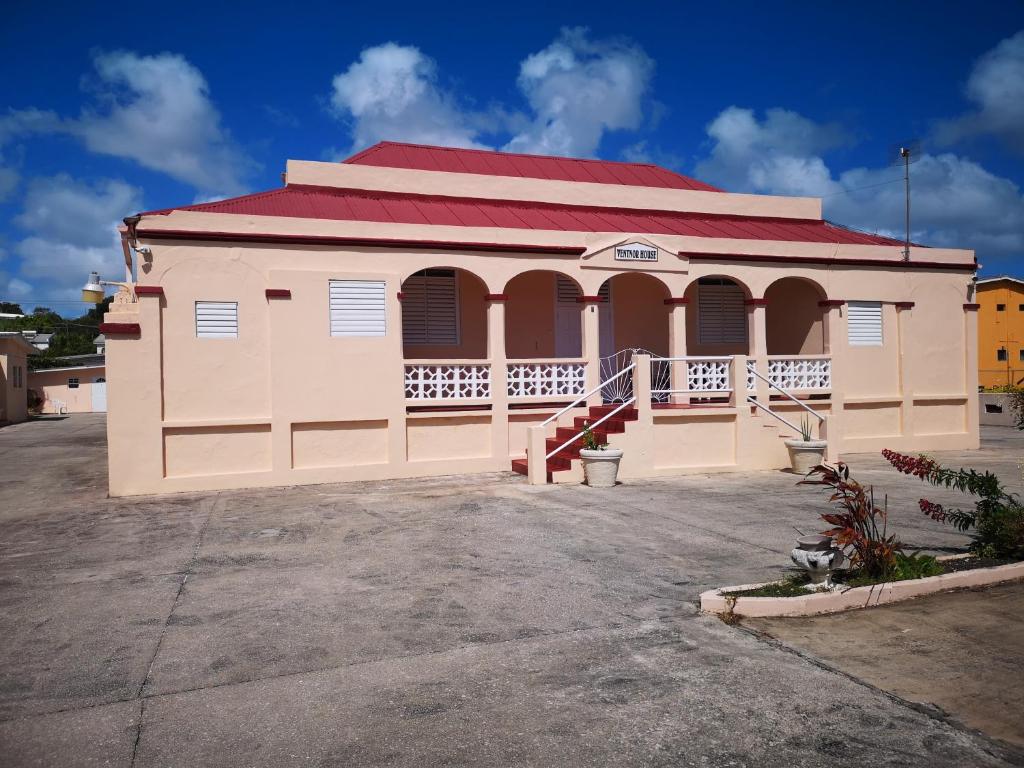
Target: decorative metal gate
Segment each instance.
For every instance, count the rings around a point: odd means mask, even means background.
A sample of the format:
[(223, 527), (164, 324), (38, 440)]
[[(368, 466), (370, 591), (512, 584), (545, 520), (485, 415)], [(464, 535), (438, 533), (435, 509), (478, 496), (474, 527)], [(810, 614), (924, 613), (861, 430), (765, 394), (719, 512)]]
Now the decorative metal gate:
[[(645, 354), (651, 356), (651, 390), (670, 390), (670, 362), (662, 359), (662, 355), (640, 348), (628, 348), (600, 359), (600, 379), (605, 382), (623, 370), (632, 363), (634, 354)], [(629, 375), (619, 377), (602, 388), (602, 399), (604, 403), (621, 403), (633, 398), (633, 378)], [(652, 394), (652, 402), (668, 402), (668, 393)]]

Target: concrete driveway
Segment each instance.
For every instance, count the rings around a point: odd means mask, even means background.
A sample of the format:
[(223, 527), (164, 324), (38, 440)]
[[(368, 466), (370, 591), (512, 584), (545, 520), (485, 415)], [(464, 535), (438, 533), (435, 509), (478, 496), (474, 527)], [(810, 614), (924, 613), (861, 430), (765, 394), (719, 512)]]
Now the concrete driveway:
[[(605, 766), (988, 766), (1024, 764), (1023, 753), (751, 634), (697, 613), (696, 598), (707, 587), (774, 578), (787, 563), (795, 527), (816, 531), (822, 496), (779, 472), (692, 477), (631, 484), (608, 490), (558, 486), (532, 487), (512, 474), (128, 499), (106, 499), (103, 418), (89, 415), (16, 425), (0, 433), (0, 765), (311, 766)], [(916, 509), (920, 483), (897, 475), (873, 455), (852, 461), (857, 474), (889, 491), (893, 526), (913, 545), (942, 550), (962, 547), (967, 539), (926, 519)], [(949, 459), (1011, 471), (1024, 445), (1015, 431), (1003, 430), (983, 454)]]

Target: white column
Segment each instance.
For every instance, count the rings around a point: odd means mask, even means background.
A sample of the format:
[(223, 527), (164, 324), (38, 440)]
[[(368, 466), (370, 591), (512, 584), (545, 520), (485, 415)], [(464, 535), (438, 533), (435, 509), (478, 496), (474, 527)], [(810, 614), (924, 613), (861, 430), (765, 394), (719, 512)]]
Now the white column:
[[(748, 323), (750, 356), (754, 359), (757, 372), (763, 376), (768, 377), (768, 363), (766, 323), (766, 299), (747, 299), (749, 318)], [(755, 381), (755, 390), (757, 399), (765, 405), (769, 404), (771, 389), (767, 382), (758, 377)]]
[(508, 424), (508, 406), (505, 307), (506, 297), (502, 294), (488, 294), (487, 320), (488, 348), (488, 356), (491, 372), (492, 455), (503, 467), (509, 461)]
[[(675, 358), (685, 357), (687, 352), (687, 337), (686, 316), (688, 299), (680, 297), (666, 300), (670, 304), (669, 357)], [(670, 364), (670, 383), (669, 388), (675, 390), (684, 389), (686, 382), (686, 362), (674, 362)], [(671, 403), (679, 403), (688, 402), (688, 396), (684, 394), (672, 394), (669, 399)]]
[(826, 458), (830, 463), (839, 460), (841, 452), (844, 409), (845, 372), (849, 356), (845, 302), (841, 300), (828, 300), (819, 303), (825, 310), (824, 317), (826, 345), (826, 351), (830, 358), (831, 372), (831, 412), (827, 420), (824, 437), (828, 442)]
[[(585, 379), (587, 392), (595, 388), (601, 383), (600, 360), (600, 339), (598, 301), (598, 297), (581, 297), (581, 301), (584, 305), (582, 315), (583, 356), (586, 361)], [(601, 404), (601, 395), (598, 391), (588, 400), (589, 404), (596, 405)]]

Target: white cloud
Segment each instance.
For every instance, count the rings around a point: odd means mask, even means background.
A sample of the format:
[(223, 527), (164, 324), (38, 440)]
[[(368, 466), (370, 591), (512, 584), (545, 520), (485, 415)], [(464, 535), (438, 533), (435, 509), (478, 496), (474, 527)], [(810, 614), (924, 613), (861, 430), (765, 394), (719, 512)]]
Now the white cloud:
[(1024, 153), (1024, 31), (1020, 31), (980, 57), (975, 63), (966, 85), (966, 96), (977, 105), (976, 111), (939, 124), (936, 133), (938, 141), (949, 144), (978, 135), (995, 135), (1016, 151)]
[[(822, 155), (842, 140), (836, 130), (783, 110), (769, 110), (760, 122), (751, 110), (730, 107), (722, 112), (706, 129), (713, 142), (710, 156), (697, 165), (697, 178), (722, 185), (727, 191), (822, 196), (825, 215), (832, 220), (864, 230), (902, 237), (904, 228), (904, 193), (901, 167), (855, 168), (834, 175)], [(912, 238), (928, 245), (976, 249), (980, 257), (1009, 258), (1024, 252), (1024, 197), (1015, 182), (991, 173), (974, 161), (954, 154), (924, 155), (911, 168), (912, 210)]]
[(13, 110), (0, 119), (0, 148), (6, 142), (22, 136), (44, 133), (63, 133), (79, 138), (91, 152), (125, 158), (193, 186), (202, 194), (237, 194), (245, 191), (244, 179), (255, 164), (238, 148), (222, 125), (220, 115), (210, 98), (208, 85), (201, 73), (182, 56), (169, 53), (147, 56), (120, 51), (98, 54), (94, 59), (97, 105), (84, 108), (79, 118), (61, 118), (54, 112), (35, 109)]
[(707, 133), (714, 142), (710, 157), (696, 165), (696, 177), (731, 191), (743, 191), (822, 196), (835, 191), (835, 187), (821, 154), (844, 143), (847, 139), (839, 127), (818, 124), (794, 112), (778, 108), (766, 110), (763, 121), (759, 121), (752, 110), (731, 106), (720, 113), (707, 127)]
[(2, 154), (6, 145), (23, 136), (27, 135), (52, 132), (60, 127), (60, 120), (56, 113), (34, 109), (8, 110), (7, 114), (0, 116), (0, 202), (6, 202), (20, 182), (21, 176), (19, 170), (20, 162), (13, 163)]
[(331, 103), (336, 115), (351, 121), (352, 151), (356, 151), (381, 140), (392, 140), (460, 147), (485, 147), (477, 139), (481, 129), (481, 118), (462, 108), (453, 94), (438, 85), (436, 63), (414, 46), (403, 46), (390, 42), (363, 50), (358, 60), (350, 65), (346, 71), (334, 76)]
[(518, 84), (534, 112), (530, 125), (513, 137), (504, 148), (510, 151), (569, 156), (594, 156), (606, 131), (638, 129), (643, 123), (643, 99), (649, 89), (654, 63), (639, 46), (622, 39), (591, 41), (583, 28), (563, 29), (558, 38), (546, 48), (529, 56), (521, 63)]
[(594, 156), (606, 131), (639, 129), (644, 121), (643, 101), (648, 91), (654, 64), (639, 46), (621, 39), (590, 41), (585, 28), (564, 29), (554, 43), (522, 60), (517, 83), (530, 108), (527, 114), (495, 103), (476, 111), (439, 82), (436, 62), (419, 49), (390, 42), (368, 48), (343, 72), (334, 76), (330, 101), (335, 114), (349, 123), (352, 137), (351, 153), (382, 140), (489, 149), (501, 137), (511, 137), (503, 148), (509, 151), (559, 155)]
[(63, 174), (53, 177), (35, 179), (30, 183), (22, 212), (14, 220), (30, 234), (14, 245), (13, 250), (21, 262), (17, 276), (8, 276), (5, 294), (23, 297), (31, 293), (34, 297), (75, 298), (88, 272), (95, 271), (114, 280), (123, 274), (123, 257), (116, 227), (125, 216), (142, 208), (141, 190), (119, 180), (104, 180), (90, 185)]

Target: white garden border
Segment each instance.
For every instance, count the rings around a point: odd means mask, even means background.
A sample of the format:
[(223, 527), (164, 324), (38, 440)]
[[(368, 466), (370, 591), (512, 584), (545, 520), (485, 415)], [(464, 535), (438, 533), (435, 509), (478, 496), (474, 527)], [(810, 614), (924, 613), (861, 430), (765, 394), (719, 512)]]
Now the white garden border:
[[(790, 597), (735, 597), (723, 593), (754, 589), (774, 582), (723, 587), (703, 592), (700, 597), (701, 612), (722, 613), (751, 618), (764, 617), (792, 617), (834, 613), (892, 603), (951, 590), (991, 585), (1024, 578), (1024, 561), (999, 566), (961, 571), (930, 577), (849, 588), (840, 588), (831, 592), (809, 592), (805, 595)], [(957, 559), (963, 556), (937, 558), (942, 561)]]

